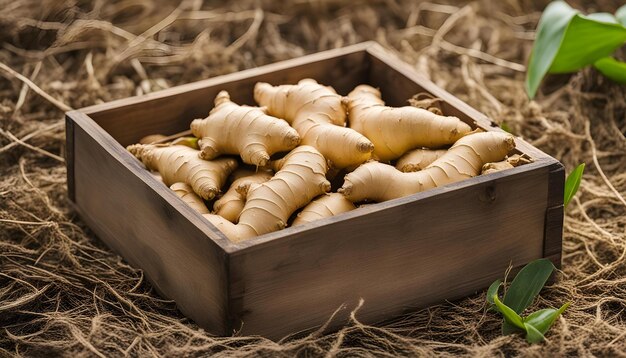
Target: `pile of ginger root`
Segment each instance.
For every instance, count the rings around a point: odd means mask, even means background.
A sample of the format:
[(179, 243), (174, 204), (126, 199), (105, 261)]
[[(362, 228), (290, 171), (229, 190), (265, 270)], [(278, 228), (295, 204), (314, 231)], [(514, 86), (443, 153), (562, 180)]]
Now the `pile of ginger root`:
[(361, 204), (395, 199), (479, 175), (513, 167), (530, 161), (518, 155), (508, 156), (515, 146), (513, 135), (501, 132), (485, 132), (471, 127), (457, 117), (440, 115), (433, 111), (412, 106), (398, 107), (385, 106), (379, 90), (368, 85), (358, 85), (346, 97), (312, 79), (303, 79), (295, 85), (273, 86), (267, 83), (256, 83), (253, 96), (259, 107), (240, 105), (233, 102), (226, 91), (222, 91), (215, 97), (215, 105), (206, 118), (193, 120), (190, 126), (193, 137), (186, 137), (162, 144), (164, 136), (151, 135), (126, 148), (180, 198), (213, 224), (233, 242), (239, 242), (282, 229), (289, 225), (296, 226), (356, 209)]

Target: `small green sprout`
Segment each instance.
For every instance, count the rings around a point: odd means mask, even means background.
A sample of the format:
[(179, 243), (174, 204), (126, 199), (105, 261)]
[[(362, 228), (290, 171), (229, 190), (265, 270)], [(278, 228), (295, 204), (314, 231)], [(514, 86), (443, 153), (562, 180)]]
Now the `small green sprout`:
[(500, 300), (499, 295), (500, 288), (504, 286), (501, 280), (494, 281), (487, 291), (487, 303), (490, 309), (497, 311), (503, 316), (502, 329), (502, 335), (517, 333), (525, 334), (526, 340), (530, 343), (538, 343), (544, 340), (548, 330), (570, 304), (566, 303), (558, 309), (551, 308), (538, 310), (524, 317), (520, 316), (526, 308), (530, 306), (545, 284), (555, 268), (551, 261), (547, 259), (540, 259), (529, 263), (518, 273)]

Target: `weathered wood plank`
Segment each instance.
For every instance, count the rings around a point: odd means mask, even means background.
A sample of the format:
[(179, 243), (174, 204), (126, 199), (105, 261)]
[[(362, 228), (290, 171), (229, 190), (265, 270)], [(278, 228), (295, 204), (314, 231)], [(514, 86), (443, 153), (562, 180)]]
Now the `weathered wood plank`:
[[(158, 183), (133, 157), (128, 161), (120, 158), (119, 146), (110, 145), (112, 140), (100, 134), (87, 120), (81, 121), (80, 113), (69, 114), (79, 121), (74, 123), (74, 161), (75, 171), (74, 180), (76, 208), (83, 219), (106, 244), (120, 254), (132, 265), (143, 269), (147, 277), (159, 292), (175, 301), (182, 312), (194, 318), (196, 322), (215, 334), (231, 334), (228, 324), (227, 267), (228, 258), (225, 251), (215, 242), (221, 240), (213, 233), (197, 227), (193, 222), (194, 218), (205, 221), (200, 215), (181, 201), (165, 185)], [(147, 184), (148, 179), (161, 186)]]
[(556, 206), (563, 205), (564, 199), (564, 191), (565, 173), (564, 166), (560, 162), (556, 162), (550, 165), (550, 174), (548, 182), (548, 191), (547, 206), (552, 207)]
[(549, 256), (557, 254), (561, 255), (562, 245), (563, 219), (564, 213), (564, 209), (563, 205), (547, 208), (546, 215), (546, 221), (544, 237), (544, 256)]
[[(469, 187), (463, 185), (440, 188), (438, 193), (426, 193), (418, 200), (412, 197), (390, 201), (309, 224), (284, 230), (283, 239), (267, 240), (233, 253), (230, 263), (230, 293), (233, 311), (239, 314), (232, 326), (242, 326), (242, 334), (255, 333), (276, 339), (294, 331), (321, 325), (336, 308), (345, 303), (353, 305), (362, 297), (366, 304), (359, 312), (359, 319), (370, 324), (400, 313), (407, 307), (421, 307), (446, 299), (464, 296), (489, 285), (493, 279), (500, 277), (510, 263), (517, 266), (543, 256), (543, 238), (547, 172), (544, 166), (531, 170), (493, 180), (483, 178)], [(280, 325), (266, 325), (269, 321), (280, 322)]]
[(549, 166), (548, 189), (546, 219), (546, 223), (544, 237), (544, 256), (546, 257), (558, 255), (558, 260), (554, 259), (555, 264), (559, 269), (561, 266), (561, 258), (564, 212), (563, 201), (564, 203), (564, 188), (565, 174), (564, 167), (559, 161)]
[(74, 170), (75, 166), (74, 151), (74, 124), (71, 118), (70, 119), (70, 114), (66, 114), (65, 122), (66, 140), (65, 153), (66, 169), (66, 173), (68, 192), (68, 196), (69, 200), (73, 201), (75, 200), (74, 179)]

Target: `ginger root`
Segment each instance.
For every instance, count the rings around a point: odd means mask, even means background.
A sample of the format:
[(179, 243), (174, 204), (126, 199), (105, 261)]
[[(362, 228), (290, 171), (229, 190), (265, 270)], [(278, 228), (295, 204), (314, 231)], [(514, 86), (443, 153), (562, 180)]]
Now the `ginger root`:
[(381, 161), (390, 161), (398, 158), (411, 149), (422, 147), (435, 148), (452, 144), (471, 131), (471, 127), (456, 117), (448, 116), (441, 116), (424, 109), (408, 106), (397, 108), (386, 106), (381, 98), (380, 91), (368, 85), (358, 85), (348, 96), (348, 103), (349, 123), (351, 128), (364, 135), (375, 145), (373, 155)]
[[(410, 106), (396, 108), (385, 105), (378, 90), (368, 85), (359, 85), (346, 97), (337, 94), (333, 88), (322, 85), (311, 79), (303, 79), (295, 85), (273, 86), (267, 83), (256, 83), (253, 96), (261, 107), (252, 107), (233, 103), (227, 91), (220, 91), (215, 99), (215, 106), (206, 118), (192, 120), (191, 131), (195, 137), (178, 138), (182, 133), (169, 136), (155, 135), (142, 138), (143, 144), (129, 145), (128, 150), (151, 170), (158, 172), (162, 180), (185, 202), (200, 213), (231, 241), (236, 243), (285, 228), (298, 209), (303, 209), (294, 217), (292, 225), (296, 226), (356, 209), (355, 203), (384, 201), (409, 195), (485, 173), (526, 163), (530, 159), (514, 155), (506, 157), (515, 146), (514, 137), (506, 133), (472, 131), (472, 127), (457, 118)], [(225, 194), (213, 203), (211, 214), (204, 200), (214, 199), (227, 182), (233, 181)], [(337, 193), (329, 193), (333, 179), (333, 188), (339, 185), (345, 173), (343, 184)], [(288, 152), (282, 159), (270, 160), (272, 155), (281, 152)], [(233, 172), (242, 160), (249, 169)], [(219, 156), (223, 154), (239, 155), (241, 160)], [(376, 161), (395, 162), (396, 167)]]
[(139, 140), (139, 144), (143, 144), (166, 145), (184, 145), (194, 149), (199, 149), (197, 142), (198, 142), (198, 138), (194, 137), (181, 137), (173, 139), (172, 140), (173, 136), (167, 136), (160, 134), (154, 134), (143, 137)]
[(171, 185), (170, 187), (174, 192), (180, 198), (191, 207), (202, 214), (210, 213), (204, 202), (193, 190), (188, 184), (182, 182), (178, 182)]
[[(213, 208), (216, 213), (232, 223), (236, 223), (242, 210), (243, 210), (246, 200), (245, 195), (241, 195), (246, 193), (250, 185), (256, 185), (266, 182), (272, 178), (274, 172), (267, 170), (256, 172), (253, 172), (234, 180), (227, 192), (219, 199), (214, 203)], [(238, 176), (236, 171), (232, 176)]]
[(428, 149), (424, 149), (420, 148), (409, 151), (399, 158), (395, 166), (399, 170), (403, 172), (413, 172), (421, 170), (425, 168), (437, 159), (445, 154), (448, 151), (445, 149), (434, 150)]
[(209, 200), (213, 198), (220, 192), (220, 188), (224, 185), (228, 176), (238, 165), (236, 160), (232, 158), (222, 158), (210, 161), (199, 158), (198, 151), (186, 146), (172, 146), (135, 144), (126, 147), (132, 154), (143, 162), (148, 169), (158, 171), (161, 175), (163, 182), (168, 186), (181, 181), (191, 186), (194, 192), (204, 199)]
[(278, 152), (291, 150), (299, 144), (300, 138), (297, 131), (289, 126), (284, 120), (267, 115), (262, 108), (237, 105), (231, 101), (228, 92), (220, 91), (215, 99), (215, 105), (207, 118), (194, 120), (191, 124), (191, 130), (194, 135), (199, 138), (200, 158), (210, 160), (222, 154), (239, 154), (245, 163), (260, 166), (265, 166), (269, 160), (271, 155)]
[(481, 174), (489, 174), (495, 172), (513, 168), (523, 164), (526, 164), (532, 162), (530, 158), (524, 154), (524, 155), (515, 154), (502, 161), (496, 162), (486, 163), (482, 168)]
[(309, 145), (314, 147), (337, 168), (344, 168), (360, 164), (369, 159), (374, 148), (373, 144), (363, 135), (345, 126), (346, 120), (346, 112), (343, 102), (343, 98), (330, 88), (319, 84), (313, 79), (303, 79), (296, 85), (283, 85), (274, 87), (266, 83), (257, 83), (254, 89), (254, 99), (262, 106), (267, 107), (269, 114), (287, 120), (301, 136), (303, 145)]
[(514, 168), (515, 167), (506, 160), (505, 160), (497, 162), (487, 163), (482, 167), (481, 173), (482, 175), (496, 172), (508, 169)]
[(139, 144), (152, 144), (155, 142), (157, 142), (163, 140), (167, 138), (167, 136), (160, 134), (154, 134), (150, 135), (143, 137), (139, 140)]
[(239, 218), (238, 224), (234, 224), (218, 215), (207, 214), (203, 215), (232, 241), (239, 242), (260, 235), (279, 230), (284, 228), (290, 216), (298, 209), (306, 205), (314, 198), (330, 190), (330, 184), (326, 179), (325, 175), (328, 168), (326, 160), (321, 153), (311, 146), (300, 146), (293, 150), (282, 160), (276, 166), (278, 170), (274, 176), (267, 182), (256, 185), (250, 185), (246, 194), (247, 199)]
[(343, 186), (338, 190), (352, 202), (359, 202), (367, 199), (379, 202), (405, 196), (479, 175), (484, 163), (500, 161), (514, 148), (514, 137), (508, 134), (496, 132), (474, 133), (459, 139), (448, 151), (448, 152), (421, 171), (409, 173), (404, 173), (389, 165), (377, 162), (369, 162), (362, 165), (346, 176)]
[(302, 225), (320, 219), (333, 216), (338, 214), (356, 209), (356, 207), (352, 202), (348, 200), (341, 193), (331, 193), (329, 194), (324, 194), (314, 200), (302, 209), (301, 213), (298, 213), (292, 224), (292, 226)]

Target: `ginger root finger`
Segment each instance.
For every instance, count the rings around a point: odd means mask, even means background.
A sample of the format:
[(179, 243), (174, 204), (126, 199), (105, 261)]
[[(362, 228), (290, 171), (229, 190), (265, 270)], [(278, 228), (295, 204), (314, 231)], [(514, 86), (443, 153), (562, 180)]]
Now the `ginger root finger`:
[(232, 223), (236, 223), (244, 206), (247, 199), (242, 195), (240, 187), (249, 186), (252, 184), (260, 184), (268, 181), (273, 176), (273, 172), (269, 171), (261, 171), (251, 175), (245, 176), (234, 180), (230, 187), (224, 195), (214, 203), (213, 208), (216, 213)]
[(160, 134), (153, 134), (151, 135), (150, 135), (143, 137), (139, 140), (139, 144), (153, 144), (154, 142), (158, 142), (168, 137), (167, 136)]
[(309, 145), (314, 147), (337, 168), (342, 168), (363, 163), (369, 159), (374, 148), (371, 142), (363, 135), (345, 126), (346, 120), (346, 111), (343, 103), (344, 99), (333, 90), (310, 79), (303, 79), (296, 85), (290, 85), (272, 86), (266, 83), (256, 83), (254, 90), (254, 97), (258, 104), (266, 107), (269, 114), (287, 120), (300, 135), (302, 139), (302, 145)]
[(194, 137), (182, 137), (176, 138), (168, 142), (169, 137), (161, 134), (154, 134), (143, 137), (139, 140), (138, 144), (146, 144), (163, 145), (161, 146), (170, 145), (184, 145), (195, 149), (199, 149), (197, 142), (198, 142), (198, 138)]
[(427, 149), (420, 148), (409, 151), (399, 158), (395, 166), (399, 170), (403, 172), (413, 172), (421, 170), (425, 168), (437, 159), (444, 155), (448, 151), (445, 149), (441, 149), (437, 150)]
[(411, 149), (422, 147), (435, 148), (452, 144), (471, 131), (471, 127), (456, 117), (438, 115), (426, 110), (409, 106), (394, 108), (385, 105), (378, 90), (368, 85), (358, 85), (348, 96), (348, 102), (349, 124), (351, 128), (364, 135), (375, 145), (373, 155), (383, 161), (390, 161), (398, 158)]
[(185, 146), (173, 146), (151, 145), (134, 144), (126, 147), (132, 154), (143, 162), (148, 169), (159, 171), (164, 183), (169, 186), (180, 181), (191, 186), (194, 192), (204, 199), (209, 200), (213, 198), (220, 192), (220, 188), (224, 185), (229, 175), (238, 165), (237, 160), (233, 158), (221, 158), (211, 161), (201, 159), (198, 155), (199, 151)]
[(263, 109), (257, 107), (239, 106), (231, 101), (228, 92), (222, 91), (215, 97), (215, 105), (207, 118), (194, 120), (191, 124), (192, 133), (199, 138), (200, 154), (201, 158), (209, 160), (213, 159), (221, 154), (239, 154), (245, 163), (260, 166), (265, 166), (269, 160), (271, 155), (278, 152), (288, 151), (296, 147), (300, 141), (300, 137), (296, 130), (290, 127), (287, 121), (267, 115)]
[(302, 209), (302, 212), (298, 213), (292, 224), (292, 226), (302, 225), (320, 219), (333, 216), (338, 214), (356, 209), (355, 205), (350, 201), (345, 198), (341, 193), (331, 193), (329, 194), (324, 194), (314, 200)]
[(281, 169), (268, 181), (261, 184), (249, 186), (246, 203), (239, 217), (238, 224), (234, 224), (218, 215), (205, 214), (204, 216), (228, 237), (231, 241), (238, 242), (284, 228), (290, 216), (298, 209), (306, 205), (314, 198), (330, 190), (330, 184), (326, 179), (325, 175), (328, 168), (326, 160), (321, 153), (311, 146), (300, 146), (290, 152), (282, 163)]
[(500, 161), (514, 148), (514, 137), (508, 134), (493, 132), (471, 134), (460, 139), (441, 157), (419, 172), (404, 173), (389, 165), (377, 162), (369, 162), (362, 165), (353, 172), (346, 175), (343, 186), (338, 190), (352, 202), (359, 202), (367, 199), (379, 202), (409, 195), (479, 175), (484, 163)]
[(503, 159), (503, 161), (487, 163), (482, 167), (481, 174), (488, 174), (508, 169), (511, 169), (515, 167), (507, 161)]
[(170, 187), (174, 192), (180, 198), (191, 207), (202, 214), (210, 213), (204, 202), (193, 190), (188, 184), (182, 182), (178, 182), (171, 185)]
[(495, 172), (513, 168), (518, 166), (532, 162), (530, 158), (525, 155), (514, 154), (504, 160), (499, 162), (495, 162), (487, 163), (483, 165), (481, 174), (489, 174)]

